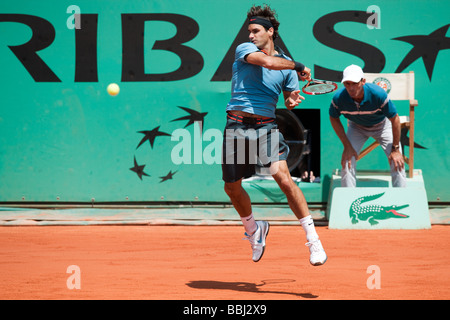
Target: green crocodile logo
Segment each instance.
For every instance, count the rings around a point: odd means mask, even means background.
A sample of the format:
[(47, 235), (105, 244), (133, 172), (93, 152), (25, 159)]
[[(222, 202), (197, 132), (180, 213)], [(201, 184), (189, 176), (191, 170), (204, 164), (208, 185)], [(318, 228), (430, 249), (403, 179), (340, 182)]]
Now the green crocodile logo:
[(399, 206), (395, 205), (387, 206), (383, 206), (375, 204), (370, 205), (362, 206), (362, 204), (379, 198), (383, 196), (384, 192), (379, 194), (361, 197), (352, 202), (349, 211), (349, 215), (353, 225), (361, 221), (368, 221), (372, 226), (380, 223), (376, 220), (384, 220), (392, 218), (408, 218), (409, 216), (404, 214), (397, 211), (405, 208), (410, 205), (403, 205)]

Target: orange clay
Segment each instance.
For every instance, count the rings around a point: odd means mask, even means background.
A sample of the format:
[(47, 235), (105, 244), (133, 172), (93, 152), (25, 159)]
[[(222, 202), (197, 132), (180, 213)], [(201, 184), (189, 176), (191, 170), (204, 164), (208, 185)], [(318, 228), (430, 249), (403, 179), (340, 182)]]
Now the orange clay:
[[(302, 228), (298, 226), (271, 226), (265, 253), (261, 261), (257, 263), (252, 262), (250, 245), (243, 239), (243, 228), (239, 226), (43, 226), (0, 227), (0, 299), (94, 299), (209, 300), (348, 299), (433, 299), (448, 300), (450, 296), (450, 230), (448, 226), (433, 225), (431, 230), (331, 230), (324, 226), (316, 228), (329, 258), (324, 266), (314, 267), (309, 264), (309, 253)], [(80, 267), (80, 289), (68, 289), (66, 281), (72, 275), (66, 271), (71, 264)], [(381, 289), (368, 289), (367, 282), (371, 275), (369, 266), (379, 266)]]

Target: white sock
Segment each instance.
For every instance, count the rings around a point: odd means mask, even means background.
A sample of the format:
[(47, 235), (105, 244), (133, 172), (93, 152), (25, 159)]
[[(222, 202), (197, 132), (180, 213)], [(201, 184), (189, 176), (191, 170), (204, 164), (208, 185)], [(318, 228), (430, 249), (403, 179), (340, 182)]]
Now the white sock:
[(252, 213), (249, 216), (245, 217), (241, 217), (241, 220), (244, 226), (245, 230), (248, 235), (251, 235), (255, 233), (257, 229), (257, 225)]
[(307, 241), (310, 242), (315, 240), (319, 238), (319, 237), (315, 229), (314, 222), (310, 214), (309, 216), (299, 219), (299, 220), (306, 234)]

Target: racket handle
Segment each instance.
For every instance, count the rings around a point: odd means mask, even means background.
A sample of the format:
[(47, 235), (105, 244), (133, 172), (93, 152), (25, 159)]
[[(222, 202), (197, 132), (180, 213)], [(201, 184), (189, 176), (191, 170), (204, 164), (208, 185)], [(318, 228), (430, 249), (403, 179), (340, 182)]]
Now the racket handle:
[[(301, 72), (300, 75), (303, 77), (307, 77), (307, 74), (305, 72)], [(311, 80), (311, 76), (308, 81), (308, 84)]]

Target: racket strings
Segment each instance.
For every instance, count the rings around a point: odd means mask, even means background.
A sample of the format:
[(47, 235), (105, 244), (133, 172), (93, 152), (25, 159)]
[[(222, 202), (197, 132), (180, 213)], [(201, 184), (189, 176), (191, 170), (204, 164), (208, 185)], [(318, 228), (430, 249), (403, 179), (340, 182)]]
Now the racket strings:
[(311, 94), (322, 94), (332, 92), (337, 89), (337, 85), (331, 82), (310, 82), (303, 88), (303, 92)]

